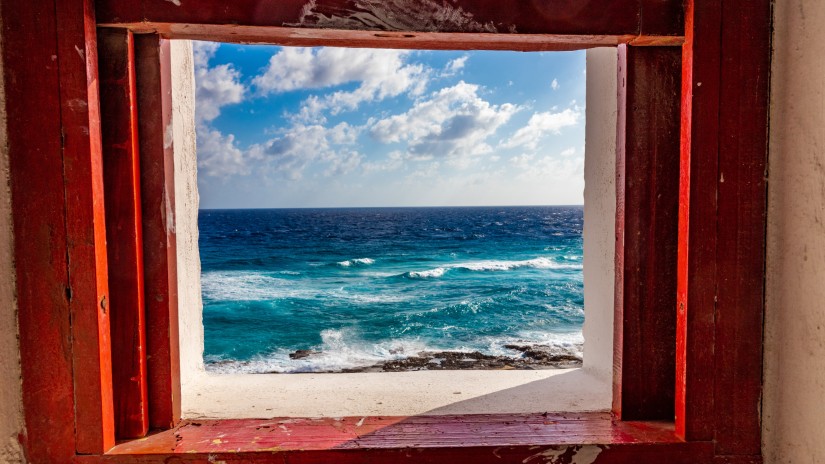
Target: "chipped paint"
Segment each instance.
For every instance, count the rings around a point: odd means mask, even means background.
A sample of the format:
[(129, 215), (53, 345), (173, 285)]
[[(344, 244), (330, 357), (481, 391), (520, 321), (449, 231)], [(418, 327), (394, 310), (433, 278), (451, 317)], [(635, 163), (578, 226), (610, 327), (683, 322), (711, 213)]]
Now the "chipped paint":
[[(320, 28), (327, 29), (357, 30), (413, 31), (418, 32), (478, 32), (495, 33), (500, 32), (493, 22), (481, 23), (475, 20), (472, 14), (459, 7), (452, 6), (445, 2), (439, 2), (432, 0), (355, 0), (347, 3), (346, 8), (333, 8), (318, 4), (316, 0), (310, 0), (303, 6), (300, 18), (297, 23), (287, 23), (283, 26)], [(517, 32), (514, 25), (505, 26), (506, 31), (512, 33)]]
[(85, 56), (85, 50), (77, 46), (74, 46), (75, 49), (80, 58), (85, 62), (86, 57)]
[(593, 464), (604, 449), (608, 449), (608, 446), (590, 445), (578, 445), (568, 447), (552, 448), (530, 456), (522, 461), (523, 464), (533, 463), (550, 464)]
[(363, 425), (366, 418), (367, 417), (363, 417), (356, 423), (356, 427), (361, 427)]
[(170, 199), (167, 190), (164, 185), (164, 196), (165, 216), (166, 228), (167, 234), (175, 234), (176, 230), (175, 225), (174, 208)]
[(173, 146), (174, 142), (174, 132), (173, 121), (170, 121), (165, 129), (164, 134), (164, 138), (163, 143), (164, 149), (169, 149)]
[(176, 6), (181, 6), (181, 1), (179, 0), (166, 0), (166, 1), (175, 5)]

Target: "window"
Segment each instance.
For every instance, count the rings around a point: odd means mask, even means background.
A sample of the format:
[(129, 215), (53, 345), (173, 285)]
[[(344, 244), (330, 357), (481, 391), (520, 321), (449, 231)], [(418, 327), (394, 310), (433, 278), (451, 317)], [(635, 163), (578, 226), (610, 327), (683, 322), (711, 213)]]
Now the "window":
[[(146, 32), (149, 28), (174, 37), (219, 38), (220, 36), (240, 41), (268, 40), (302, 44), (382, 41), (395, 46), (437, 45), (448, 38), (429, 33), (342, 31), (353, 24), (383, 24), (382, 29), (470, 30), (452, 38), (451, 47), (572, 48), (617, 42), (669, 46), (680, 42), (684, 25), (678, 244), (675, 421), (672, 424), (627, 421), (633, 408), (624, 403), (637, 376), (625, 348), (641, 344), (626, 343), (617, 360), (622, 374), (614, 378), (619, 404), (613, 405), (623, 420), (581, 415), (573, 420), (579, 432), (561, 435), (558, 417), (521, 417), (518, 423), (532, 432), (511, 436), (484, 433), (510, 420), (487, 422), (466, 436), (473, 426), (457, 426), (463, 436), (483, 437), (484, 441), (437, 441), (435, 432), (444, 422), (412, 419), (381, 421), (329, 421), (330, 439), (291, 453), (322, 459), (357, 457), (362, 452), (377, 460), (415, 458), (452, 459), (493, 454), (520, 460), (574, 458), (620, 463), (631, 455), (637, 461), (708, 462), (715, 455), (727, 460), (759, 460), (759, 416), (758, 415), (763, 245), (764, 244), (764, 170), (770, 11), (768, 2), (750, 2), (738, 15), (720, 14), (736, 5), (642, 2), (645, 13), (614, 2), (593, 1), (568, 15), (555, 16), (538, 6), (494, 7), (490, 2), (464, 2), (434, 17), (436, 22), (398, 26), (393, 18), (419, 17), (420, 9), (401, 4), (400, 16), (370, 16), (370, 10), (349, 16), (326, 3), (272, 10), (273, 19), (260, 13), (257, 2), (218, 5), (97, 3), (97, 19), (102, 24)], [(131, 441), (109, 450), (114, 442), (113, 417), (108, 401), (109, 349), (91, 4), (30, 5), (7, 9), (4, 3), (3, 44), (6, 73), (16, 77), (17, 92), (8, 95), (8, 111), (21, 116), (8, 121), (26, 419), (30, 458), (37, 461), (67, 461), (76, 455), (109, 452), (107, 459), (144, 452), (167, 454), (180, 437), (176, 451), (196, 451), (194, 458), (254, 459), (256, 453), (284, 444), (282, 437), (257, 446), (239, 438), (257, 427), (288, 425), (234, 422), (240, 434), (230, 434), (228, 423), (188, 424), (177, 432), (162, 432), (145, 441)], [(637, 124), (618, 133), (639, 153), (657, 153), (655, 124)], [(162, 112), (141, 111), (142, 137), (153, 134), (164, 152)], [(148, 382), (160, 395), (149, 396), (150, 401), (174, 403), (174, 375)], [(657, 69), (659, 47), (649, 49), (652, 57), (631, 57), (627, 72)], [(429, 447), (404, 449), (408, 443), (391, 437), (409, 437), (418, 425), (431, 432), (423, 435)], [(644, 87), (627, 86), (632, 96), (673, 97)], [(308, 34), (288, 28), (273, 30), (265, 26), (337, 28)], [(475, 33), (507, 30), (522, 33), (572, 34), (548, 36)], [(174, 334), (174, 324), (147, 332), (147, 336)], [(142, 219), (154, 222), (168, 212), (158, 208)], [(656, 332), (628, 332), (624, 323), (618, 334), (645, 337)], [(206, 438), (213, 448), (183, 449)], [(351, 431), (367, 423), (371, 427), (355, 440)], [(157, 99), (164, 96), (164, 73), (159, 73)], [(56, 166), (51, 154), (63, 152), (65, 166)], [(77, 61), (77, 43), (89, 44)], [(149, 420), (164, 422), (150, 406)], [(30, 42), (31, 33), (52, 39)], [(645, 313), (635, 320), (650, 329)], [(167, 359), (178, 360), (171, 343)], [(43, 30), (25, 29), (36, 20)], [(604, 434), (584, 434), (599, 426)], [(641, 284), (657, 284), (647, 277)]]

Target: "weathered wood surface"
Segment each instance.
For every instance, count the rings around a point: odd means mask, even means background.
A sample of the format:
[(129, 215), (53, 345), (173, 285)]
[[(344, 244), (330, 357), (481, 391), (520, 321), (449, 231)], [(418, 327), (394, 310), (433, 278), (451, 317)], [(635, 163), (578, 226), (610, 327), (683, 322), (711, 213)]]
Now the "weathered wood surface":
[(103, 168), (101, 152), (101, 141), (96, 26), (93, 0), (60, 0), (55, 2), (57, 31), (57, 60), (59, 64), (64, 183), (66, 194), (66, 229), (69, 284), (72, 296), (69, 301), (72, 332), (71, 353), (73, 360), (75, 407), (75, 432), (77, 436), (77, 453), (97, 453), (105, 451), (114, 444), (113, 398), (112, 394), (108, 279), (104, 205)]
[(178, 299), (175, 221), (174, 152), (173, 148), (171, 86), (171, 63), (169, 42), (156, 35), (135, 36), (135, 43), (141, 176), (141, 194), (143, 225), (143, 241), (146, 299), (147, 361), (149, 385), (149, 412), (150, 428), (171, 428), (180, 418), (180, 368), (178, 332)]
[(130, 31), (124, 29), (102, 28), (98, 30), (99, 49), (102, 57), (99, 68), (100, 80), (105, 198), (106, 204), (107, 248), (109, 262), (110, 314), (112, 339), (113, 383), (116, 431), (118, 438), (135, 438), (144, 436), (148, 430), (148, 422), (143, 257), (137, 110), (133, 37)]
[(671, 47), (637, 47), (621, 45), (618, 49), (618, 90), (617, 175), (614, 347), (613, 410), (623, 420), (674, 420), (676, 326), (676, 277), (679, 177), (679, 127), (681, 50)]
[[(22, 377), (23, 405), (26, 427), (25, 436), (20, 437), (30, 462), (65, 462), (75, 454), (74, 407), (69, 306), (70, 291), (68, 275), (65, 198), (62, 154), (60, 85), (56, 43), (57, 21), (53, 2), (18, 2), (14, 0), (1, 0), (0, 7), (6, 113), (13, 116), (5, 120), (9, 159), (13, 223), (17, 306)], [(42, 40), (49, 35), (53, 40)]]
[(378, 48), (564, 50), (633, 42), (664, 45), (681, 43), (683, 32), (681, 1), (673, 0), (557, 0), (546, 2), (502, 2), (498, 0), (460, 0), (449, 2), (429, 0), (311, 0), (241, 0), (229, 3), (213, 0), (196, 2), (156, 0), (124, 2), (116, 0), (97, 0), (99, 20), (104, 25), (128, 27), (141, 32), (156, 32), (171, 38), (207, 39), (236, 42), (267, 42), (285, 45), (331, 45)]
[(100, 459), (77, 460), (80, 462), (107, 462), (128, 456), (134, 462), (161, 462), (171, 458), (177, 462), (196, 462), (206, 458), (231, 462), (269, 462), (273, 460), (293, 463), (350, 462), (507, 462), (572, 462), (651, 463), (657, 462), (692, 463), (710, 459), (710, 443), (683, 443), (673, 434), (672, 424), (653, 422), (616, 422), (606, 413), (583, 413), (579, 414), (533, 414), (391, 417), (357, 417), (316, 419), (292, 418), (256, 420), (185, 421), (179, 428), (152, 435), (146, 439), (122, 444)]

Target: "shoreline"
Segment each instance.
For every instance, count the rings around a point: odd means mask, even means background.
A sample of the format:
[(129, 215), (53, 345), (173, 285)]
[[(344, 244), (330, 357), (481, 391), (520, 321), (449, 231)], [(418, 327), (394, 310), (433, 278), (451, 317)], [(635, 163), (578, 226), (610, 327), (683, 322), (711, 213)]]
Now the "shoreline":
[[(558, 347), (537, 344), (525, 345), (512, 344), (505, 347), (521, 354), (512, 356), (484, 354), (478, 351), (422, 351), (406, 358), (385, 360), (372, 365), (348, 368), (295, 372), (288, 373), (275, 371), (258, 372), (257, 374), (311, 374), (334, 373), (367, 373), (454, 370), (539, 370), (576, 368), (582, 366), (582, 358), (568, 353), (559, 352)], [(323, 351), (305, 350), (297, 350), (289, 355), (291, 359), (310, 359), (315, 356), (322, 355)], [(207, 364), (207, 371), (210, 364), (217, 366), (235, 361), (222, 361)]]

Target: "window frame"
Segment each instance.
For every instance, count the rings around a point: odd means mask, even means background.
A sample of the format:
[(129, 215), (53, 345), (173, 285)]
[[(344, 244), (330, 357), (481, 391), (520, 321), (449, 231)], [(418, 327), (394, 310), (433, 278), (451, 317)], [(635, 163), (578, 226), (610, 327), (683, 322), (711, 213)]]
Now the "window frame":
[[(510, 24), (522, 34), (469, 32), (442, 25), (432, 32), (374, 29), (351, 30), (306, 28), (303, 2), (255, 0), (185, 2), (154, 0), (58, 0), (28, 4), (2, 0), (3, 69), (7, 91), (8, 131), (26, 437), (20, 438), (32, 462), (114, 462), (181, 460), (265, 461), (277, 454), (290, 461), (427, 459), (434, 462), (458, 459), (497, 460), (499, 456), (567, 463), (588, 456), (599, 462), (760, 462), (760, 414), (765, 227), (765, 202), (771, 14), (769, 0), (729, 0), (715, 2), (643, 0), (590, 0), (568, 15), (548, 15), (537, 6), (514, 7), (489, 0), (460, 0), (455, 4), (496, 25)], [(407, 48), (556, 50), (620, 45), (620, 91), (619, 160), (637, 156), (657, 167), (656, 154), (679, 163), (679, 184), (653, 182), (655, 189), (678, 198), (677, 218), (660, 219), (654, 202), (625, 195), (628, 177), (619, 178), (618, 212), (617, 287), (625, 289), (616, 304), (616, 326), (613, 414), (552, 415), (535, 424), (536, 416), (488, 417), (470, 428), (464, 415), (429, 421), (420, 444), (382, 438), (374, 432), (370, 447), (342, 451), (341, 439), (357, 445), (365, 438), (351, 428), (345, 433), (331, 423), (325, 433), (336, 445), (311, 447), (299, 439), (279, 450), (261, 448), (252, 435), (238, 432), (265, 425), (258, 421), (213, 421), (206, 427), (181, 421), (176, 316), (173, 149), (164, 137), (171, 123), (170, 67), (167, 38), (268, 42), (289, 45), (323, 45)], [(139, 110), (122, 112), (130, 120), (125, 133), (140, 145), (139, 188), (142, 207), (129, 220), (142, 226), (145, 286), (147, 298), (145, 330), (150, 363), (146, 377), (149, 426), (164, 430), (146, 439), (116, 444), (112, 349), (108, 300), (113, 262), (107, 255), (105, 224), (120, 203), (104, 190), (108, 114), (101, 120), (101, 102), (112, 97), (99, 77), (97, 27), (123, 29), (125, 39), (141, 33), (135, 59), (123, 61), (138, 82), (125, 93)], [(674, 314), (674, 356), (657, 348), (654, 355), (675, 370), (674, 383), (645, 384), (647, 362), (627, 355), (645, 339), (666, 348), (672, 341), (655, 330), (673, 324), (653, 301), (625, 298), (627, 277), (638, 277), (635, 284), (663, 290), (657, 272), (639, 278), (629, 260), (675, 274)], [(657, 223), (676, 228), (676, 263), (660, 258), (669, 248), (652, 244), (643, 252), (626, 244), (639, 234), (656, 229)], [(681, 95), (645, 84), (646, 74), (679, 73)], [(656, 125), (634, 120), (638, 106), (627, 107), (628, 100), (648, 104)], [(417, 418), (396, 418), (387, 423), (372, 418), (369, 426), (391, 432)], [(345, 12), (353, 3), (341, 0), (316, 1), (314, 7)], [(656, 54), (670, 55), (681, 48), (681, 67), (662, 66)], [(248, 440), (223, 447), (209, 438), (233, 433)], [(625, 175), (647, 182), (660, 176), (632, 167)], [(459, 438), (437, 441), (438, 427), (454, 427)], [(560, 432), (573, 423), (564, 438), (535, 434), (536, 426)], [(681, 139), (657, 137), (656, 126), (678, 130)], [(180, 436), (193, 455), (168, 449)], [(515, 423), (519, 433), (496, 435), (503, 425)], [(652, 401), (639, 406), (626, 402), (634, 394)], [(675, 99), (681, 101), (677, 129), (671, 109)], [(103, 61), (112, 58), (111, 48), (100, 48)], [(647, 408), (665, 402), (674, 408)]]

